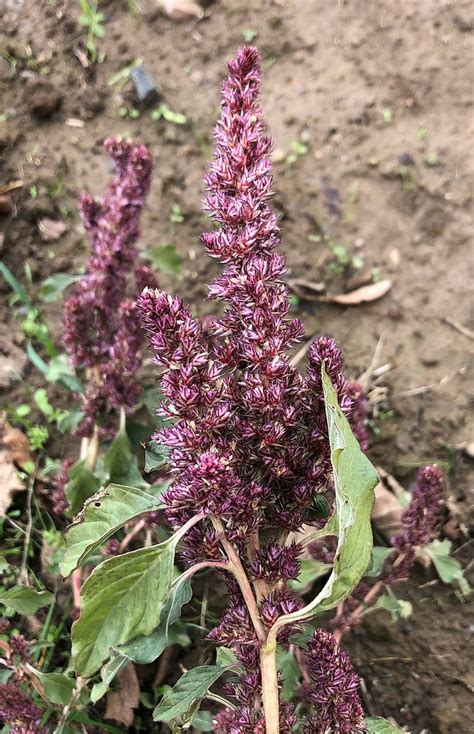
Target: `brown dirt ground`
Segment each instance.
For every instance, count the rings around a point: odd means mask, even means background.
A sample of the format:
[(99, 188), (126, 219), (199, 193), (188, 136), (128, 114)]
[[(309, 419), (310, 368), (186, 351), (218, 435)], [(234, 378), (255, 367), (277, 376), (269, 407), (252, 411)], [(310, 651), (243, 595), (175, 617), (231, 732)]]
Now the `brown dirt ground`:
[[(352, 308), (301, 301), (297, 307), (307, 324), (307, 334), (332, 333), (343, 347), (350, 370), (356, 376), (366, 368), (382, 336), (381, 363), (392, 364), (382, 383), (393, 418), (382, 422), (372, 439), (374, 459), (404, 482), (421, 462), (444, 461), (450, 470), (450, 491), (465, 517), (468, 510), (468, 463), (459, 447), (470, 438), (468, 411), (474, 388), (469, 357), (470, 339), (447, 322), (447, 318), (472, 329), (474, 322), (469, 312), (472, 217), (472, 34), (474, 19), (472, 3), (462, 0), (358, 0), (222, 0), (208, 5), (204, 20), (178, 23), (152, 12), (134, 20), (121, 1), (105, 2), (106, 36), (98, 47), (106, 54), (102, 63), (85, 69), (75, 53), (81, 44), (78, 2), (0, 0), (0, 50), (17, 59), (16, 71), (0, 54), (0, 111), (9, 119), (0, 123), (1, 185), (22, 178), (24, 186), (12, 192), (13, 212), (0, 218), (0, 255), (20, 279), (27, 261), (37, 283), (54, 272), (73, 270), (84, 260), (85, 247), (75, 212), (75, 199), (82, 188), (100, 193), (109, 170), (100, 145), (106, 135), (131, 135), (150, 146), (156, 156), (155, 178), (143, 225), (143, 248), (172, 241), (185, 259), (180, 280), (162, 275), (162, 284), (190, 300), (199, 314), (205, 312), (205, 287), (215, 268), (200, 249), (199, 234), (206, 226), (200, 210), (203, 172), (210, 153), (210, 133), (217, 115), (219, 87), (226, 61), (243, 41), (243, 29), (255, 29), (265, 68), (263, 103), (278, 162), (294, 140), (303, 139), (309, 150), (292, 165), (281, 162), (275, 166), (276, 205), (282, 215), (283, 249), (288, 259), (288, 277), (325, 282), (332, 293), (350, 285), (350, 279), (331, 275), (329, 242), (338, 243), (393, 282), (391, 292), (380, 301)], [(415, 605), (414, 617), (398, 627), (368, 624), (348, 643), (367, 686), (368, 706), (419, 733), (466, 734), (472, 730), (472, 674), (468, 674), (469, 605), (460, 603), (453, 591), (421, 573), (405, 592)], [(145, 109), (138, 120), (120, 118), (118, 108), (133, 103), (129, 86), (121, 94), (106, 83), (110, 75), (141, 56), (171, 109), (186, 113), (191, 123), (183, 127), (152, 121)], [(31, 117), (32, 86), (39, 78), (51, 83), (61, 96), (62, 107), (44, 122)], [(56, 242), (41, 242), (37, 226), (41, 216), (66, 217), (69, 231)], [(181, 206), (185, 221), (175, 226), (168, 220), (173, 203)], [(49, 313), (59, 334), (58, 306)], [(69, 118), (84, 120), (84, 127), (68, 126)], [(314, 242), (307, 237), (323, 233), (328, 241)], [(468, 563), (469, 545), (459, 555)], [(7, 289), (1, 284), (2, 301), (6, 304)], [(414, 394), (410, 389), (431, 386)]]

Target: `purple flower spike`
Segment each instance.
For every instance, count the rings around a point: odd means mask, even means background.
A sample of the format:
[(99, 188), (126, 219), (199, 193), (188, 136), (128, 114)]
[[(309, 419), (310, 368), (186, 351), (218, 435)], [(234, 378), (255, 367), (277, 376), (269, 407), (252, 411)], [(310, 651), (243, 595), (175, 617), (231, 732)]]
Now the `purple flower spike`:
[(119, 139), (107, 139), (104, 144), (115, 165), (115, 176), (101, 199), (96, 201), (88, 192), (81, 197), (80, 215), (90, 243), (90, 254), (86, 266), (86, 273), (64, 304), (64, 340), (70, 361), (76, 368), (88, 368), (92, 374), (87, 386), (84, 409), (85, 417), (78, 431), (83, 436), (90, 435), (98, 418), (112, 409), (130, 409), (136, 404), (139, 388), (135, 375), (141, 362), (142, 331), (135, 313), (135, 297), (144, 286), (157, 286), (149, 267), (138, 266), (134, 268), (137, 257), (136, 242), (139, 236), (139, 219), (151, 182), (152, 162), (150, 153), (145, 146)]
[(340, 650), (334, 637), (331, 633), (318, 628), (308, 643), (305, 655), (305, 661), (311, 682), (304, 685), (304, 696), (313, 707), (303, 730), (305, 734), (313, 734), (327, 732), (334, 734), (353, 734), (365, 730), (363, 711), (358, 692), (359, 679), (346, 652)]
[[(202, 237), (207, 253), (225, 265), (221, 274), (209, 287), (209, 298), (225, 303), (221, 318), (206, 318), (205, 329), (180, 299), (147, 287), (138, 302), (156, 365), (162, 367), (161, 387), (166, 399), (160, 413), (174, 421), (153, 437), (170, 448), (169, 460), (174, 482), (163, 496), (168, 521), (176, 530), (199, 510), (218, 520), (255, 588), (259, 587), (258, 610), (263, 635), (280, 616), (296, 611), (302, 603), (285, 584), (298, 576), (300, 547), (283, 543), (288, 532), (317, 519), (315, 495), (331, 489), (331, 464), (320, 373), (323, 361), (336, 387), (343, 408), (350, 417), (354, 398), (342, 373), (342, 357), (333, 339), (322, 338), (312, 346), (306, 378), (290, 362), (288, 351), (304, 334), (300, 320), (291, 320), (288, 288), (282, 280), (285, 269), (285, 258), (274, 250), (281, 243), (277, 217), (269, 202), (273, 186), (270, 158), (271, 141), (266, 134), (259, 102), (261, 73), (259, 53), (254, 48), (243, 48), (228, 65), (229, 73), (222, 87), (221, 115), (215, 130), (216, 150), (207, 174), (204, 205), (216, 226)], [(239, 702), (236, 711), (225, 710), (215, 718), (214, 731), (237, 734), (266, 731), (261, 708), (260, 641), (242, 594), (232, 577), (225, 574), (231, 605), (209, 637), (218, 644), (230, 646), (246, 671), (227, 690)], [(225, 557), (218, 533), (209, 518), (193, 528), (183, 541), (185, 562), (222, 561)], [(295, 724), (294, 704), (283, 702), (280, 707), (280, 732), (290, 732)], [(279, 633), (278, 642), (285, 645), (296, 627), (288, 624)]]
[(43, 711), (33, 703), (30, 696), (23, 691), (15, 681), (9, 681), (8, 683), (0, 685), (0, 723), (7, 723), (10, 727), (10, 734), (47, 734), (47, 729), (41, 726), (41, 722)]

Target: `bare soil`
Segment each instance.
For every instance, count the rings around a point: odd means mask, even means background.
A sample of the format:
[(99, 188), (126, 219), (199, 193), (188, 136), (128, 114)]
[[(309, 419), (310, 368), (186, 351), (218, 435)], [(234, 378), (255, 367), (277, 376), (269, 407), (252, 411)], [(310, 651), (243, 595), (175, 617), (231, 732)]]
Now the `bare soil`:
[[(97, 43), (103, 62), (86, 67), (77, 1), (0, 0), (0, 115), (1, 186), (20, 179), (23, 183), (0, 202), (0, 256), (21, 280), (28, 262), (36, 284), (55, 272), (76, 271), (87, 252), (74, 207), (79, 192), (85, 188), (100, 194), (109, 172), (101, 144), (106, 135), (130, 135), (150, 146), (156, 157), (156, 173), (143, 224), (142, 248), (173, 242), (184, 259), (179, 279), (162, 274), (161, 284), (188, 299), (200, 315), (211, 307), (203, 300), (215, 266), (203, 253), (198, 236), (207, 227), (200, 209), (203, 171), (212, 149), (210, 134), (218, 112), (220, 82), (225, 72), (225, 62), (243, 42), (243, 31), (253, 30), (264, 61), (263, 107), (275, 145), (275, 203), (280, 213), (289, 278), (325, 283), (324, 292), (336, 293), (366, 282), (374, 270), (394, 283), (388, 295), (375, 302), (350, 308), (301, 300), (295, 307), (305, 321), (308, 335), (330, 332), (343, 347), (350, 372), (356, 377), (366, 369), (381, 338), (380, 364), (391, 364), (381, 383), (382, 411), (371, 439), (373, 459), (407, 485), (420, 464), (439, 460), (450, 472), (450, 494), (468, 528), (470, 465), (461, 447), (472, 440), (468, 412), (473, 393), (470, 329), (474, 329), (470, 294), (472, 258), (472, 55), (474, 11), (469, 0), (286, 0), (221, 0), (207, 5), (204, 19), (179, 23), (151, 11), (134, 19), (120, 0), (104, 2), (106, 36)], [(347, 642), (366, 684), (366, 706), (419, 734), (469, 734), (472, 730), (472, 673), (468, 673), (469, 609), (451, 589), (434, 580), (429, 571), (422, 571), (403, 591), (414, 604), (413, 617), (396, 627), (378, 615)], [(131, 86), (108, 86), (109, 76), (141, 57), (169, 108), (189, 117), (187, 126), (152, 120), (144, 107), (138, 119), (120, 117), (120, 107), (138, 107)], [(343, 245), (351, 257), (363, 258), (363, 267), (334, 275), (332, 245)], [(66, 221), (68, 230), (56, 241), (42, 241), (37, 224), (43, 216)], [(12, 333), (16, 328), (7, 305), (7, 287), (0, 281), (3, 314)], [(308, 150), (291, 165), (285, 159), (298, 139)], [(169, 217), (174, 204), (180, 205), (185, 221), (173, 224)], [(59, 337), (59, 305), (47, 311)], [(16, 399), (25, 388), (21, 385), (5, 391), (6, 399)], [(469, 543), (460, 550), (459, 558), (469, 563)], [(22, 372), (27, 383), (35, 379), (31, 366)]]

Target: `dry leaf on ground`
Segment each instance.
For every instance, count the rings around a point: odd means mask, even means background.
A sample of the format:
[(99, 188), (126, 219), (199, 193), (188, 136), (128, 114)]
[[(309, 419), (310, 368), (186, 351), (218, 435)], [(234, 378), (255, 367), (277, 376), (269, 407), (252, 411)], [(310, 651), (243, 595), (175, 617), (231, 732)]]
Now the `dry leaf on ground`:
[(177, 20), (183, 20), (191, 18), (202, 18), (204, 14), (202, 7), (198, 3), (193, 0), (157, 0), (157, 3), (162, 10), (171, 18)]
[(13, 499), (13, 495), (17, 492), (26, 489), (23, 483), (19, 478), (16, 467), (23, 468), (27, 463), (32, 461), (28, 439), (19, 429), (15, 428), (9, 424), (4, 413), (0, 415), (0, 517), (4, 516)]
[(120, 672), (117, 678), (119, 687), (117, 691), (109, 692), (106, 699), (106, 707), (105, 718), (114, 720), (121, 723), (126, 727), (132, 726), (134, 719), (134, 709), (139, 706), (140, 688), (138, 678), (134, 664), (130, 664)]
[(386, 279), (357, 289), (348, 293), (331, 296), (321, 296), (319, 300), (330, 303), (336, 303), (342, 305), (356, 305), (377, 300), (383, 297), (392, 287), (392, 280)]

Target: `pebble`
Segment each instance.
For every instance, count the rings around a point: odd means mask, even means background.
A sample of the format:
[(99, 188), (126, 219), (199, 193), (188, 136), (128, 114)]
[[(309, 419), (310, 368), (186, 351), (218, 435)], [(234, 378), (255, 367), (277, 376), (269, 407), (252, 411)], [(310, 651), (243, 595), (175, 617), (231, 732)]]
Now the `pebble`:
[(151, 76), (144, 66), (140, 65), (132, 70), (131, 75), (132, 81), (138, 100), (146, 106), (154, 104), (159, 99), (160, 95), (159, 91)]

